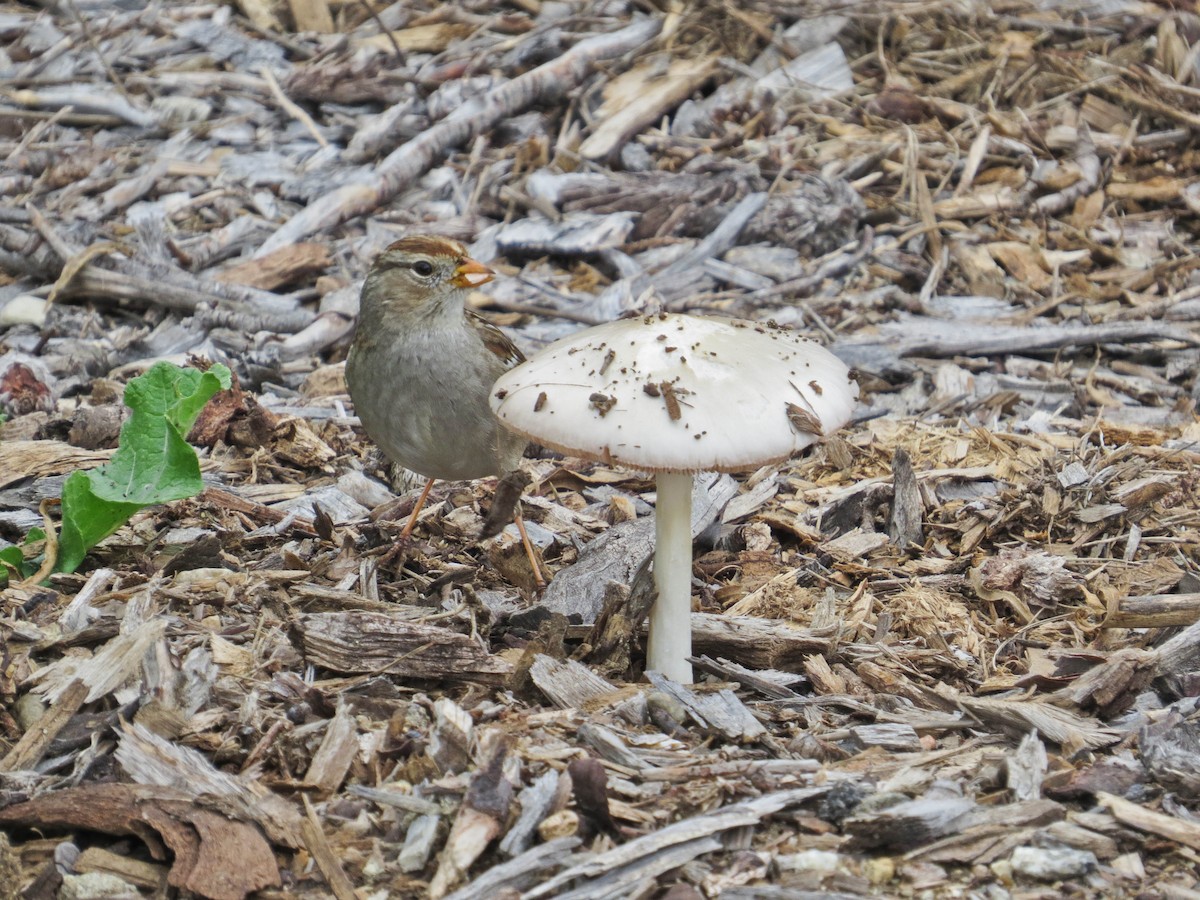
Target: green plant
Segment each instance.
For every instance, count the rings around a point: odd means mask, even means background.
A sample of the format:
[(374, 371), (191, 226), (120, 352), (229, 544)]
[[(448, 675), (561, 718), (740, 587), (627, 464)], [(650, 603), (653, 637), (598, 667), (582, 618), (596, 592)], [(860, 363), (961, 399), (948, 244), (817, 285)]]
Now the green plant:
[(125, 386), (124, 402), (133, 412), (121, 429), (118, 448), (108, 463), (86, 472), (73, 472), (62, 489), (62, 521), (55, 572), (72, 572), (79, 566), (88, 550), (125, 523), (133, 514), (147, 506), (196, 495), (202, 488), (198, 457), (185, 438), (207, 401), (216, 393), (231, 386), (231, 372), (223, 365), (215, 364), (206, 371), (160, 362)]
[(23, 547), (29, 547), (45, 540), (45, 532), (40, 528), (34, 527), (28, 532), (21, 545), (10, 545), (0, 549), (0, 587), (6, 586), (10, 581), (19, 581), (28, 578), (38, 571), (42, 560), (42, 553), (27, 559)]

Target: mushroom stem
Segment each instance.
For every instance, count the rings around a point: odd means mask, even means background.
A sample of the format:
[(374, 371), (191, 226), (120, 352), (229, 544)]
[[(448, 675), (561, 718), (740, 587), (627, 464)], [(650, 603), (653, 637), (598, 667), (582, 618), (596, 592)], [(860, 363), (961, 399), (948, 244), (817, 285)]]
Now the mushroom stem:
[(649, 615), (649, 631), (647, 651), (647, 669), (658, 671), (677, 682), (687, 684), (692, 682), (692, 668), (687, 658), (691, 655), (691, 584), (692, 550), (691, 512), (693, 477), (689, 474), (659, 473), (656, 479), (656, 543), (654, 563), (654, 576), (658, 595)]

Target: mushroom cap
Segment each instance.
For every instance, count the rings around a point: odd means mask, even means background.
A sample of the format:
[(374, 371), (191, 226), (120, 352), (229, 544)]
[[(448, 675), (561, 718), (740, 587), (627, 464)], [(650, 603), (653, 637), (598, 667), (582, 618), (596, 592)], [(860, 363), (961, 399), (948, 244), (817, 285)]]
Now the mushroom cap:
[(502, 424), (510, 430), (560, 452), (655, 472), (740, 471), (785, 459), (848, 422), (859, 392), (845, 363), (817, 343), (774, 325), (722, 317), (701, 317), (662, 313), (620, 320), (584, 330), (556, 342), (500, 377), (492, 389), (491, 406)]

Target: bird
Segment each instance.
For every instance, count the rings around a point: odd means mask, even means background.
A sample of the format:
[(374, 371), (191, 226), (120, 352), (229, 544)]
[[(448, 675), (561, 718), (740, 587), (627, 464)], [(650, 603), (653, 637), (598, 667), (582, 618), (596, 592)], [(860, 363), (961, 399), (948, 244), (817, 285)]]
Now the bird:
[[(494, 271), (472, 258), (457, 240), (437, 235), (410, 235), (391, 244), (373, 261), (363, 285), (358, 319), (344, 373), (353, 405), (367, 435), (392, 461), (428, 478), (400, 538), (401, 544), (409, 538), (435, 480), (471, 480), (515, 471), (528, 440), (502, 428), (487, 403), (491, 386), (500, 375), (526, 359), (504, 332), (464, 306), (469, 290), (494, 280)], [(519, 511), (514, 517), (538, 586), (545, 584)]]

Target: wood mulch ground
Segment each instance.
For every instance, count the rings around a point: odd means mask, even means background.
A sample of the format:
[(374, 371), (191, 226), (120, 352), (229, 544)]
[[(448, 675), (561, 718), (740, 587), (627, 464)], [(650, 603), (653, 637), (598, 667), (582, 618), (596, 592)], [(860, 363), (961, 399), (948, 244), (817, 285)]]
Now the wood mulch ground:
[[(1180, 6), (1130, 0), (811, 3), (655, 0), (117, 2), (0, 3), (0, 535), (9, 543), (48, 523), (65, 476), (109, 457), (122, 419), (121, 385), (159, 359), (224, 361), (239, 377), (192, 432), (208, 487), (197, 497), (145, 510), (93, 550), (77, 573), (9, 584), (0, 596), (0, 898), (149, 896), (399, 898), (1200, 897), (1200, 219), (1200, 17)], [(653, 483), (641, 474), (546, 454), (527, 460), (526, 520), (553, 581), (540, 597), (512, 528), (484, 544), (474, 541), (495, 484), (439, 484), (406, 554), (387, 556), (415, 494), (362, 437), (341, 374), (362, 276), (372, 257), (395, 238), (420, 231), (456, 236), (501, 274), (472, 304), (529, 352), (580, 327), (651, 307), (769, 319), (815, 335), (856, 369), (863, 399), (852, 425), (786, 466), (700, 480), (694, 574), (696, 685), (681, 686), (641, 670)]]

